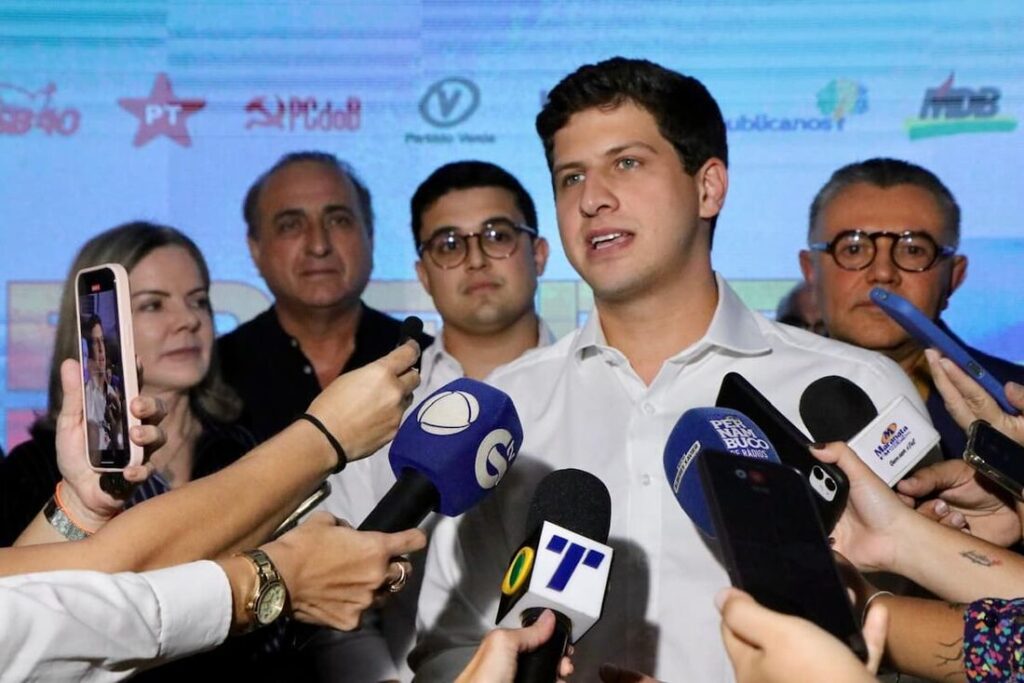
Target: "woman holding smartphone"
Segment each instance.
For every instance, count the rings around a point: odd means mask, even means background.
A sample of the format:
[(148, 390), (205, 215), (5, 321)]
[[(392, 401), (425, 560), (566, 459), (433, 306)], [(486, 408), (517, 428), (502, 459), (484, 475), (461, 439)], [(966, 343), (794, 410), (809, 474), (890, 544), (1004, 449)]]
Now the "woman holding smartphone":
[[(133, 491), (124, 490), (125, 507), (222, 468), (256, 446), (253, 437), (242, 427), (232, 424), (241, 411), (241, 401), (221, 379), (216, 356), (207, 264), (195, 243), (177, 229), (136, 221), (104, 232), (89, 240), (78, 253), (69, 271), (62, 296), (49, 384), (48, 411), (31, 427), (32, 439), (14, 448), (0, 464), (2, 518), (0, 522), (0, 544), (10, 545), (53, 494), (58, 481), (84, 475), (85, 463), (80, 472), (62, 472), (58, 469), (54, 441), (56, 419), (63, 397), (58, 369), (66, 358), (78, 358), (79, 335), (75, 318), (75, 275), (79, 270), (105, 263), (120, 263), (129, 273), (136, 356), (143, 373), (141, 393), (161, 398), (168, 414), (161, 424), (168, 441), (150, 456), (154, 474)], [(104, 521), (86, 506), (76, 504), (76, 486), (63, 486), (64, 503), (78, 510), (84, 526), (101, 526)], [(108, 477), (112, 485), (122, 481), (117, 477)]]

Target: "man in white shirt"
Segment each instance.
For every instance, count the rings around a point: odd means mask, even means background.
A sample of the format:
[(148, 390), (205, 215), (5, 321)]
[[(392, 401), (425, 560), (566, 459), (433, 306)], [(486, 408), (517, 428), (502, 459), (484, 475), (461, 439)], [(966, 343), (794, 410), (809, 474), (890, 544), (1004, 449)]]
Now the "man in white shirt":
[[(440, 334), (422, 353), (421, 383), (414, 393), (413, 406), (445, 384), (464, 376), (478, 380), (532, 349), (553, 343), (553, 334), (536, 313), (535, 299), (538, 277), (543, 273), (549, 253), (548, 242), (538, 234), (538, 222), (534, 201), (515, 177), (495, 164), (479, 161), (458, 161), (439, 167), (418, 187), (411, 201), (412, 235), (420, 258), (415, 265), (419, 281), (433, 300), (444, 324)], [(324, 508), (358, 525), (395, 482), (385, 449), (332, 479), (333, 493)], [(410, 680), (413, 675), (404, 662), (414, 640), (416, 602), (422, 573), (423, 555), (413, 556), (413, 575), (400, 596), (382, 612), (381, 627), (400, 679)], [(397, 674), (381, 669), (380, 643), (364, 636), (334, 639), (318, 658), (339, 662), (331, 671), (350, 680), (385, 680)], [(357, 657), (367, 661), (368, 668), (360, 671), (351, 664)]]
[(686, 409), (714, 404), (722, 377), (731, 370), (743, 374), (799, 426), (799, 396), (810, 382), (830, 373), (846, 377), (863, 388), (879, 406), (904, 393), (921, 408), (911, 385), (895, 365), (878, 355), (774, 323), (747, 309), (710, 263), (712, 235), (728, 189), (726, 129), (716, 102), (700, 82), (645, 61), (617, 58), (581, 68), (553, 89), (537, 121), (552, 176), (560, 234), (569, 261), (594, 291), (595, 311), (581, 330), (492, 374), (489, 381), (512, 396), (524, 425), (524, 444), (514, 466), (492, 496), (460, 519), (439, 522), (432, 539), (419, 607), (420, 639), (409, 660), (421, 681), (451, 680), (495, 618), (501, 579), (514, 549), (527, 536), (524, 520), (536, 483), (550, 470), (573, 466), (596, 473), (610, 489), (612, 504), (610, 543), (616, 550), (603, 617), (576, 648), (575, 663), (579, 680), (597, 680), (599, 664), (606, 661), (655, 675), (659, 680), (722, 681), (731, 678), (712, 598), (729, 577), (673, 498), (663, 470), (663, 449), (673, 425)]

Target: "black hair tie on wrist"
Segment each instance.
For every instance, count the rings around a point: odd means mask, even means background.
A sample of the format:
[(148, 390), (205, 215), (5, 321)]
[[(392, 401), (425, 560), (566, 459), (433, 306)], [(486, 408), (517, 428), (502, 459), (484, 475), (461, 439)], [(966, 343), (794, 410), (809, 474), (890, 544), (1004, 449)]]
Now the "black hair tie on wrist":
[(347, 456), (343, 448), (336, 438), (335, 438), (318, 418), (308, 413), (302, 413), (298, 419), (307, 421), (317, 428), (323, 434), (334, 450), (337, 455), (338, 463), (331, 473), (337, 473), (343, 471), (347, 464)]

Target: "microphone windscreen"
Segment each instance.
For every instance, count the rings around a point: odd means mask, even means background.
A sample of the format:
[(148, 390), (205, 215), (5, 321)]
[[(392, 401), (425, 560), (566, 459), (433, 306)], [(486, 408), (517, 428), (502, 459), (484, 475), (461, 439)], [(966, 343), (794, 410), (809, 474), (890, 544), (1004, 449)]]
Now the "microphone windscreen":
[(568, 468), (551, 472), (538, 484), (528, 511), (526, 533), (530, 534), (544, 522), (551, 522), (602, 544), (607, 543), (610, 525), (611, 505), (610, 494), (602, 481), (591, 473), (577, 469)]
[(686, 411), (678, 420), (670, 435), (664, 451), (664, 466), (668, 482), (681, 507), (702, 533), (711, 538), (716, 537), (696, 461), (705, 450), (715, 450), (741, 456), (779, 462), (779, 457), (769, 439), (756, 424), (740, 412), (726, 408), (697, 408)]
[(847, 378), (831, 375), (819, 378), (810, 384), (802, 394), (799, 407), (801, 418), (815, 441), (824, 443), (837, 441), (848, 442), (878, 415), (878, 410), (866, 392)]
[(400, 329), (399, 345), (409, 339), (415, 339), (423, 332), (424, 326), (423, 322), (418, 316), (408, 316), (401, 322)]
[(521, 424), (513, 402), (507, 394), (489, 385), (467, 378), (460, 378), (442, 387), (426, 398), (406, 419), (400, 427), (389, 451), (389, 460), (396, 478), (400, 478), (403, 470), (412, 469), (427, 477), (437, 489), (439, 496), (438, 512), (450, 516), (458, 516), (476, 504), (497, 485), (519, 452), (523, 436)]

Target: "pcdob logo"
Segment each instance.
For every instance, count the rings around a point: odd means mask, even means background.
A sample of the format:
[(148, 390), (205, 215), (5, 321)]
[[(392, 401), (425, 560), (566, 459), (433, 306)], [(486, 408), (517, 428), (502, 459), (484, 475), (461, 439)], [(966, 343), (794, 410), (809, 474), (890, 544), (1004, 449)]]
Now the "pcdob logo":
[[(479, 416), (480, 410), (478, 399), (470, 393), (461, 391), (448, 391), (438, 393), (423, 405), (417, 414), (417, 420), (422, 430), (432, 435), (443, 436), (455, 435), (468, 429)], [(497, 485), (516, 456), (515, 445), (512, 434), (507, 429), (495, 429), (488, 433), (479, 444), (475, 460), (475, 474), (477, 482), (482, 488), (489, 489)]]

